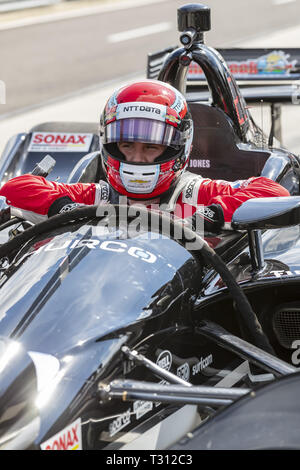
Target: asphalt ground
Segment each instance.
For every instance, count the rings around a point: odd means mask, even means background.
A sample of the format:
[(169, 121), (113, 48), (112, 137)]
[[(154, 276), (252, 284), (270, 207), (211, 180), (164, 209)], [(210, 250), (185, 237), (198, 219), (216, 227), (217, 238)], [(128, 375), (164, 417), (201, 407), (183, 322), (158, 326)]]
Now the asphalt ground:
[[(178, 44), (177, 21), (177, 8), (186, 3), (182, 0), (123, 0), (97, 1), (86, 0), (61, 3), (48, 7), (1, 15), (0, 26), (0, 79), (6, 83), (6, 105), (0, 108), (0, 117), (25, 110), (89, 87), (97, 86), (105, 82), (145, 72), (147, 53), (156, 51), (162, 48)], [(273, 32), (300, 23), (300, 1), (274, 0), (226, 0), (210, 0), (206, 2), (212, 11), (212, 31), (206, 35), (207, 43), (213, 46), (224, 47), (260, 36), (264, 37)], [(115, 34), (136, 31), (131, 39), (125, 34), (117, 39)], [(143, 35), (137, 35), (143, 33), (142, 28), (147, 28)]]
[[(0, 78), (6, 84), (6, 105), (0, 105), (0, 152), (11, 134), (27, 130), (38, 122), (54, 120), (98, 121), (100, 110), (106, 98), (115, 87), (132, 79), (145, 77), (147, 53), (159, 50), (165, 47), (178, 44), (177, 19), (177, 8), (186, 2), (175, 0), (116, 0), (104, 1), (88, 0), (65, 3), (46, 8), (8, 14), (0, 16)], [(300, 46), (300, 0), (239, 0), (229, 0), (225, 3), (220, 0), (206, 1), (212, 11), (212, 31), (206, 34), (206, 43), (216, 47), (234, 46), (275, 47)], [(298, 154), (300, 150), (298, 126), (300, 107), (290, 105), (284, 112), (283, 120), (285, 144)], [(264, 110), (263, 125), (267, 133), (269, 115), (268, 110)], [(253, 109), (254, 113), (260, 121), (262, 113)]]

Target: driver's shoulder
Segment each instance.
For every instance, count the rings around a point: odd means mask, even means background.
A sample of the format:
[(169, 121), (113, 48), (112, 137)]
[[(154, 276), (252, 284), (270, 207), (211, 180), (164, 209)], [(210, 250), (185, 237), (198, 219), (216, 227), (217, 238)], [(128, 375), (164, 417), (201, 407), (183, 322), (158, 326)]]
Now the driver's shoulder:
[(163, 200), (165, 211), (174, 211), (177, 203), (185, 202), (188, 204), (192, 204), (192, 200), (197, 200), (196, 192), (198, 194), (198, 189), (194, 192), (194, 188), (198, 188), (203, 178), (199, 175), (194, 174), (186, 171), (181, 176), (172, 190), (171, 194), (169, 193), (167, 200)]
[(205, 179), (200, 175), (189, 172), (185, 172), (182, 178), (180, 186), (180, 192), (181, 198), (183, 203), (185, 203), (193, 205), (197, 204), (198, 198), (198, 194), (199, 188)]

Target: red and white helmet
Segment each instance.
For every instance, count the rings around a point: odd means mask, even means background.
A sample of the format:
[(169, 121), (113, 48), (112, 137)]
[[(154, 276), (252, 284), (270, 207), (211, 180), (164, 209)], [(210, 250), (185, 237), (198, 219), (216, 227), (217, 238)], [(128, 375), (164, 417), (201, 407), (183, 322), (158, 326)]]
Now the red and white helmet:
[[(100, 125), (100, 149), (103, 166), (108, 181), (117, 192), (132, 199), (150, 199), (160, 196), (170, 190), (187, 167), (193, 135), (193, 122), (184, 97), (179, 91), (166, 83), (155, 80), (143, 80), (123, 87), (115, 92), (109, 99), (101, 116)], [(166, 150), (152, 163), (128, 163), (116, 144), (120, 142), (139, 142), (166, 145)]]

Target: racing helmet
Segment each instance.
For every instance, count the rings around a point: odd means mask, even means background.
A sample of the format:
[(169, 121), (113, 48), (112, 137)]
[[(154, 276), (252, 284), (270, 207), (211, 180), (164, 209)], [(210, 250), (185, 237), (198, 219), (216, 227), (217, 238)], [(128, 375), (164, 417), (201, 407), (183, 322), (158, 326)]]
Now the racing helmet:
[[(101, 116), (100, 123), (100, 150), (103, 168), (108, 182), (119, 194), (124, 195), (131, 199), (151, 199), (162, 195), (171, 190), (187, 166), (193, 137), (193, 122), (185, 98), (177, 89), (163, 82), (155, 80), (143, 80), (125, 86), (115, 92), (108, 100)], [(127, 162), (117, 144), (122, 142), (138, 142), (162, 145), (166, 146), (162, 154), (156, 158), (153, 163), (147, 163)]]

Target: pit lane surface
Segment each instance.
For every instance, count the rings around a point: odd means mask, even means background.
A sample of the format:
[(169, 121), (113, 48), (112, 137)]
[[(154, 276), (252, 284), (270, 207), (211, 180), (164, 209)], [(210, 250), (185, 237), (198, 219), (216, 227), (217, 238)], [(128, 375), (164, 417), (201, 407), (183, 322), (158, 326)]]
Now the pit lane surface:
[[(71, 2), (55, 7), (2, 16), (0, 20), (1, 79), (6, 83), (6, 105), (0, 105), (0, 151), (11, 134), (29, 129), (33, 125), (44, 120), (71, 120), (96, 121), (104, 100), (116, 86), (133, 78), (145, 76), (147, 53), (178, 44), (177, 19), (177, 8), (186, 2), (179, 0), (128, 0), (103, 2), (93, 0)], [(206, 35), (206, 43), (215, 46), (245, 45), (267, 47), (300, 46), (300, 0), (251, 0), (229, 0), (221, 5), (219, 0), (209, 0), (212, 13), (212, 31)], [(291, 131), (290, 116), (297, 111), (293, 109), (284, 120), (284, 125)], [(294, 130), (293, 145), (299, 145), (298, 131)], [(296, 116), (291, 121), (295, 130), (295, 120)]]
[[(177, 22), (177, 8), (185, 3), (183, 0), (133, 0), (117, 2), (68, 2), (36, 11), (34, 15), (28, 11), (27, 17), (19, 18), (20, 14), (8, 15), (6, 22), (3, 14), (0, 28), (10, 27), (8, 18), (16, 27), (0, 31), (1, 78), (6, 84), (6, 105), (0, 111), (0, 116), (31, 107), (90, 86), (131, 75), (144, 73), (147, 53), (178, 43)], [(220, 6), (220, 0), (209, 0), (212, 14), (212, 31), (207, 34), (207, 43), (215, 46), (235, 44), (246, 39), (270, 33), (282, 28), (294, 25), (299, 22), (300, 2), (296, 1), (276, 5), (273, 0), (240, 0), (228, 0)], [(34, 20), (35, 24), (21, 26), (26, 20)], [(83, 16), (73, 17), (75, 11)]]

